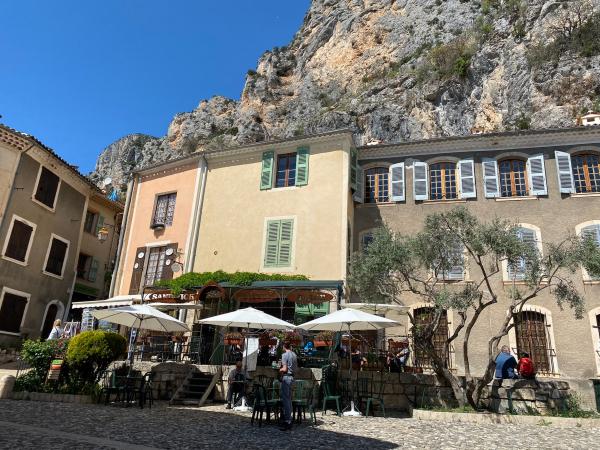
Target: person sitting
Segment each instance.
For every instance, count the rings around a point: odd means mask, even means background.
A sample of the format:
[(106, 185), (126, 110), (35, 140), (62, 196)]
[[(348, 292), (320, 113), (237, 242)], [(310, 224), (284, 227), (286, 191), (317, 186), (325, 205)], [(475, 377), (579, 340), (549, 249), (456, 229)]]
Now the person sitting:
[(364, 356), (363, 358), (361, 351), (359, 349), (355, 349), (352, 353), (352, 363), (353, 369), (358, 370), (362, 370), (363, 366), (367, 365), (367, 360)]
[(495, 379), (512, 379), (516, 378), (515, 370), (517, 366), (517, 362), (513, 355), (510, 353), (510, 349), (507, 345), (503, 345), (500, 354), (496, 357), (495, 364), (496, 362), (495, 375)]
[(232, 402), (234, 399), (234, 394), (236, 402), (239, 397), (244, 395), (245, 385), (245, 375), (242, 369), (242, 361), (238, 360), (234, 369), (229, 372), (228, 379), (227, 404), (226, 409), (232, 409)]
[(517, 367), (517, 371), (520, 377), (524, 379), (535, 380), (536, 373), (535, 366), (530, 356), (527, 352), (522, 352)]

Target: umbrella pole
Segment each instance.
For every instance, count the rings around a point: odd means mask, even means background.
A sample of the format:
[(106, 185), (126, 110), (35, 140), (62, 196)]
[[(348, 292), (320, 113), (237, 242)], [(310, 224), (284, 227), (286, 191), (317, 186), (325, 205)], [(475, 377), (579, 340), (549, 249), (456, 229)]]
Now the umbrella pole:
[(234, 408), (235, 411), (249, 411), (253, 409), (246, 403), (246, 386), (247, 374), (248, 350), (248, 346), (249, 340), (248, 342), (249, 326), (249, 322), (247, 326), (247, 331), (245, 339), (244, 356), (245, 361), (244, 364), (244, 381), (243, 388), (244, 390), (242, 394), (242, 402), (240, 406)]
[(348, 323), (349, 341), (349, 348), (350, 358), (349, 365), (350, 385), (351, 403), (350, 410), (343, 413), (344, 416), (362, 416), (361, 412), (355, 408), (354, 397), (353, 381), (352, 376), (352, 337), (350, 328), (352, 324)]

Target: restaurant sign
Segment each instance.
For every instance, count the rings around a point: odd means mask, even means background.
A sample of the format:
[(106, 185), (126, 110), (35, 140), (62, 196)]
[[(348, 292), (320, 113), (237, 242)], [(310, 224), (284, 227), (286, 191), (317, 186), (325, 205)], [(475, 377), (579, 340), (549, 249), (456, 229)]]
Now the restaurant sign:
[(172, 291), (167, 289), (163, 289), (161, 290), (153, 290), (150, 292), (145, 292), (143, 296), (144, 302), (151, 303), (179, 303), (196, 302), (199, 300), (199, 296), (198, 291), (184, 291), (178, 295), (174, 295)]
[(333, 295), (330, 293), (317, 290), (295, 290), (297, 291), (290, 292), (287, 297), (288, 300), (296, 303), (301, 305), (314, 304), (319, 304), (328, 302), (333, 299)]

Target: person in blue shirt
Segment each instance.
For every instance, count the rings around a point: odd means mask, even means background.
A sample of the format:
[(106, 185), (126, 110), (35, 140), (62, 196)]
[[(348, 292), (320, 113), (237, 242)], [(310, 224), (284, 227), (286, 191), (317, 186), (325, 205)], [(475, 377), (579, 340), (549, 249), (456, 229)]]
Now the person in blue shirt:
[(495, 364), (496, 362), (495, 375), (495, 379), (512, 379), (517, 378), (515, 371), (517, 366), (517, 362), (515, 358), (511, 355), (509, 347), (506, 345), (502, 346), (500, 354), (496, 357)]

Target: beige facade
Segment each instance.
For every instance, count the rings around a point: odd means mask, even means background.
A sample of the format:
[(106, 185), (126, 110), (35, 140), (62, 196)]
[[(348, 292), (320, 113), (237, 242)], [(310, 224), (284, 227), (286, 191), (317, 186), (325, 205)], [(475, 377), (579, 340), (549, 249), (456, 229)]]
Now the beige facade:
[[(573, 129), (483, 135), (360, 148), (360, 164), (364, 170), (382, 168), (384, 173), (394, 164), (403, 164), (403, 200), (382, 199), (380, 203), (356, 204), (354, 216), (354, 249), (360, 249), (364, 238), (375, 228), (384, 224), (402, 233), (411, 234), (420, 230), (427, 215), (448, 210), (459, 205), (465, 206), (481, 220), (489, 220), (498, 217), (510, 219), (531, 230), (541, 251), (550, 243), (558, 243), (568, 236), (600, 224), (600, 192), (576, 192), (582, 184), (597, 189), (593, 179), (576, 173), (583, 164), (577, 155), (589, 155), (590, 167), (600, 154), (600, 128), (579, 128)], [(600, 282), (590, 280), (582, 269), (572, 275), (577, 288), (585, 295), (588, 311), (584, 320), (575, 320), (571, 310), (559, 308), (549, 294), (544, 293), (529, 302), (527, 309), (543, 321), (542, 337), (538, 336), (551, 375), (580, 380), (596, 379), (600, 374), (600, 328)], [(496, 333), (505, 315), (508, 301), (504, 299), (484, 312), (471, 336), (471, 366), (475, 373), (481, 373), (486, 363), (488, 338)], [(473, 161), (475, 190), (471, 195), (461, 196), (462, 180), (460, 172), (456, 173), (457, 199), (432, 199), (439, 190), (435, 184), (440, 162), (457, 164), (469, 160)], [(521, 196), (504, 196), (501, 184), (496, 197), (491, 196), (494, 185), (490, 179), (486, 192), (483, 163), (489, 167), (508, 167), (508, 160), (521, 161), (525, 175), (527, 192)], [(423, 179), (418, 170), (419, 165), (427, 170), (427, 199), (415, 200), (419, 188), (414, 179)], [(463, 369), (461, 335), (454, 345), (456, 351), (449, 362), (460, 374)], [(494, 278), (494, 285), (498, 292), (506, 292), (512, 284), (505, 271)], [(463, 283), (478, 277), (476, 269), (467, 259), (464, 272), (456, 282)], [(389, 334), (406, 335), (411, 332), (407, 316), (394, 314), (403, 327), (391, 330)], [(418, 298), (407, 296), (402, 302), (412, 310), (425, 306)], [(514, 331), (504, 341), (516, 352), (521, 350)], [(451, 333), (455, 319), (449, 310), (448, 327)], [(557, 156), (571, 165), (557, 167)], [(533, 181), (530, 173), (537, 169), (539, 177)], [(540, 171), (533, 160), (540, 161), (540, 154), (543, 159)], [(498, 175), (500, 184), (509, 179)], [(368, 187), (361, 197), (368, 198)], [(452, 165), (444, 167), (455, 173)], [(390, 196), (392, 178), (390, 173)]]
[[(207, 154), (208, 169), (194, 270), (198, 272), (221, 270), (229, 272), (241, 271), (306, 275), (310, 280), (344, 280), (346, 275), (346, 262), (348, 227), (349, 177), (351, 138), (349, 131), (327, 135), (259, 145)], [(277, 163), (280, 155), (295, 155), (301, 149), (308, 149), (308, 177), (305, 185), (277, 188)], [(291, 258), (288, 263), (269, 265), (267, 259), (268, 223), (287, 220), (292, 226)], [(261, 176), (264, 170), (263, 157), (273, 151), (272, 187), (261, 187)]]
[(0, 222), (1, 224), (5, 213), (6, 206), (8, 202), (12, 188), (13, 182), (21, 152), (19, 148), (5, 143), (6, 141), (11, 142), (10, 133), (0, 129)]
[[(173, 272), (170, 267), (175, 261), (185, 266), (190, 245), (194, 220), (201, 181), (201, 158), (197, 155), (183, 160), (165, 164), (136, 173), (130, 188), (131, 204), (126, 218), (124, 239), (118, 268), (114, 295), (138, 294), (146, 284), (146, 280), (151, 280), (150, 285), (158, 279), (169, 279), (177, 276), (182, 272)], [(158, 216), (164, 221), (168, 208), (172, 208), (169, 219), (163, 226), (157, 226)], [(163, 213), (159, 214), (159, 205), (164, 205)]]

